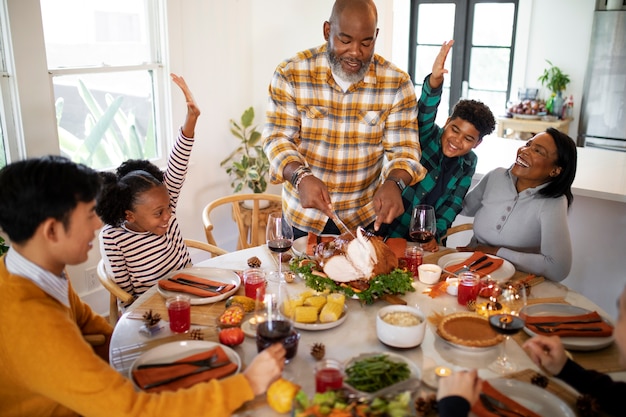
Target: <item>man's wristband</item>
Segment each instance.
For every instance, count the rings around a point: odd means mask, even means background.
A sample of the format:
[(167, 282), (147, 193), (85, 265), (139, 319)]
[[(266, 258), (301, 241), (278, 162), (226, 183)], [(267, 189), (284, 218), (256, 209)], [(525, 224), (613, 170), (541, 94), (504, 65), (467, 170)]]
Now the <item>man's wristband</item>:
[(396, 184), (399, 188), (401, 193), (403, 192), (406, 187), (406, 186), (404, 182), (401, 178), (393, 176), (387, 176), (386, 180), (384, 181), (392, 181), (396, 183)]
[(308, 167), (304, 165), (300, 165), (292, 174), (291, 179), (290, 181), (293, 186), (297, 190), (298, 187), (303, 178), (310, 175), (313, 175), (309, 167)]

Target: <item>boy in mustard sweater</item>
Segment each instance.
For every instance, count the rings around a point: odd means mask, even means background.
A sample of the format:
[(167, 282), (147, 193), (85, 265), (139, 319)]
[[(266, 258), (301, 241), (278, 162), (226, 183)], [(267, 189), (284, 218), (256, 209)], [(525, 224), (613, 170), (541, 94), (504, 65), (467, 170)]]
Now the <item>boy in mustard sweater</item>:
[[(96, 171), (58, 156), (49, 156), (13, 163), (0, 170), (0, 226), (13, 243), (8, 253), (0, 259), (0, 416), (161, 416), (228, 416), (245, 402), (265, 392), (270, 383), (280, 376), (284, 363), (284, 350), (279, 343), (261, 352), (243, 372), (222, 380), (213, 380), (174, 392), (154, 393), (136, 392), (131, 382), (108, 365), (108, 342), (113, 331), (106, 320), (96, 314), (78, 298), (64, 272), (65, 266), (86, 262), (96, 231), (103, 225), (95, 212), (95, 199), (100, 187), (99, 177)], [(107, 341), (106, 345), (93, 349), (83, 337), (90, 334), (105, 334)]]

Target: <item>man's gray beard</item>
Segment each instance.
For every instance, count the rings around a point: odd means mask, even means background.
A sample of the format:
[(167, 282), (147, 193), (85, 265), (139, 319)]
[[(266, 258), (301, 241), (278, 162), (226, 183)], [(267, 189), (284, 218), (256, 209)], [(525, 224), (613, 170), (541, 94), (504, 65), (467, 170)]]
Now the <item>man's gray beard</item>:
[(366, 62), (365, 61), (361, 61), (363, 65), (357, 73), (346, 73), (341, 65), (340, 59), (337, 56), (331, 49), (331, 45), (329, 43), (326, 53), (333, 72), (335, 74), (344, 81), (354, 83), (361, 81), (364, 77), (370, 66), (373, 56)]

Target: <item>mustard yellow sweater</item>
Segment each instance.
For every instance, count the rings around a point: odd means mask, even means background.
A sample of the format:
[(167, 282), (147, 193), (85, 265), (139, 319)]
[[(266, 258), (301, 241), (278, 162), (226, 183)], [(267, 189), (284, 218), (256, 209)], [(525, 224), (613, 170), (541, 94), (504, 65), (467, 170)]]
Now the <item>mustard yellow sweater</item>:
[(242, 373), (220, 381), (198, 384), (190, 389), (154, 394), (135, 391), (131, 382), (108, 365), (83, 339), (84, 334), (111, 334), (112, 330), (106, 320), (94, 313), (80, 299), (70, 286), (69, 297), (71, 308), (67, 308), (45, 293), (30, 281), (9, 273), (5, 268), (4, 258), (0, 258), (0, 415), (4, 417), (21, 416), (72, 416), (115, 417), (132, 416), (228, 416), (245, 402), (253, 398), (253, 392)]

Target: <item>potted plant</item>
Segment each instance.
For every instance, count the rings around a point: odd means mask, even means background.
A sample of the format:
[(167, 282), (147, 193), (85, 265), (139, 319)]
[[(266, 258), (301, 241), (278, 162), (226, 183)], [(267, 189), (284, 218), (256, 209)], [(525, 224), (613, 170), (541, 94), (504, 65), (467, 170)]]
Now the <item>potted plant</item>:
[(267, 177), (269, 170), (269, 161), (262, 148), (260, 143), (261, 133), (256, 130), (256, 126), (252, 127), (254, 116), (254, 109), (251, 107), (243, 112), (239, 123), (232, 119), (230, 120), (231, 132), (240, 142), (240, 146), (235, 149), (231, 154), (220, 163), (220, 166), (226, 167), (226, 171), (233, 180), (231, 184), (235, 193), (239, 192), (246, 187), (255, 193), (262, 193), (266, 191), (267, 187)]
[(0, 256), (7, 252), (9, 249), (9, 245), (8, 247), (5, 243), (4, 237), (0, 236)]
[(545, 61), (551, 66), (545, 69), (542, 75), (538, 77), (538, 81), (539, 81), (552, 92), (551, 96), (546, 102), (546, 107), (551, 113), (560, 117), (562, 116), (563, 102), (562, 93), (566, 88), (570, 81), (569, 75), (565, 74), (559, 67), (555, 66), (548, 60)]

